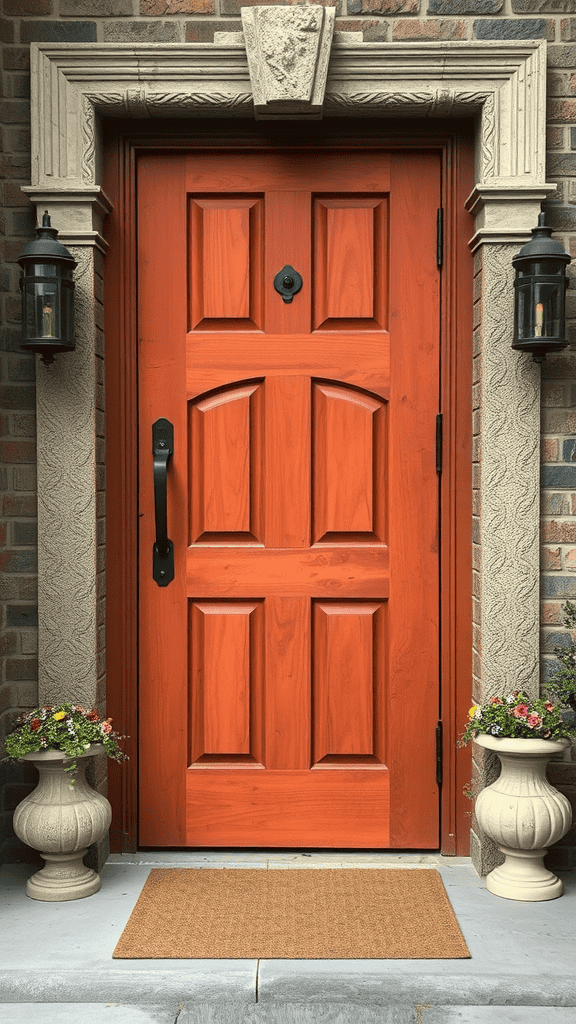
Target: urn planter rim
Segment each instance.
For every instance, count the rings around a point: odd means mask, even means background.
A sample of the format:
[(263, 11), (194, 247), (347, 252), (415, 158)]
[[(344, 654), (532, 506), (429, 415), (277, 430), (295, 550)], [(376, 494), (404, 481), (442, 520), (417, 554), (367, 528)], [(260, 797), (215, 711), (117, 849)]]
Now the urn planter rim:
[(474, 738), (474, 743), (497, 752), (516, 754), (545, 754), (550, 756), (563, 751), (570, 745), (570, 740), (566, 738), (554, 739), (547, 739), (524, 737), (513, 738), (509, 737), (497, 737), (486, 734), (480, 734)]
[(107, 753), (103, 744), (91, 744), (89, 748), (82, 754), (73, 756), (66, 755), (63, 750), (51, 749), (46, 749), (38, 751), (33, 751), (21, 756), (18, 760), (33, 761), (72, 761), (87, 757)]

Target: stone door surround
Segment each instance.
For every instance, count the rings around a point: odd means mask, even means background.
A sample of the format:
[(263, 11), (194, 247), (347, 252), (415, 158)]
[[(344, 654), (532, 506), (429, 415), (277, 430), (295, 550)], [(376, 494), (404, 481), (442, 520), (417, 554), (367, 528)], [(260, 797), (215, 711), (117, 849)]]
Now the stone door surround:
[[(527, 356), (512, 353), (512, 255), (529, 236), (544, 198), (556, 189), (545, 182), (545, 42), (354, 43), (346, 40), (332, 45), (323, 105), (324, 117), (475, 117), (475, 186), (467, 205), (476, 218), (472, 242), (482, 283), (476, 330), (478, 464), (475, 551), (475, 669), (477, 696), (511, 684), (537, 693), (539, 676), (539, 370)], [(104, 250), (103, 221), (109, 205), (101, 187), (101, 116), (156, 117), (254, 117), (254, 104), (245, 46), (226, 35), (222, 44), (32, 44), (32, 184), (26, 190), (41, 215), (45, 208), (77, 260), (77, 350), (49, 368), (37, 363), (39, 505), (39, 623), (40, 701), (71, 697), (91, 704), (102, 698), (104, 682), (101, 539), (103, 442), (101, 393), (102, 359), (100, 307), (94, 296), (95, 267)]]

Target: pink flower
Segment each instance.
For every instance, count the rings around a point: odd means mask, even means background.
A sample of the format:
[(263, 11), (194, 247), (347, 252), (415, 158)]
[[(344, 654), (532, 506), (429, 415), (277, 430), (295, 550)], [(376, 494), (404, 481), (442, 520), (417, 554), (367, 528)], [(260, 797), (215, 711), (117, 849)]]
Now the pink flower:
[(526, 718), (528, 713), (528, 707), (524, 704), (520, 704), (511, 710), (512, 715), (518, 718)]
[(112, 726), (110, 721), (104, 721), (101, 725), (101, 729), (104, 734), (109, 734), (112, 730)]
[(527, 719), (527, 725), (532, 728), (535, 728), (541, 724), (541, 720), (540, 716), (533, 712)]

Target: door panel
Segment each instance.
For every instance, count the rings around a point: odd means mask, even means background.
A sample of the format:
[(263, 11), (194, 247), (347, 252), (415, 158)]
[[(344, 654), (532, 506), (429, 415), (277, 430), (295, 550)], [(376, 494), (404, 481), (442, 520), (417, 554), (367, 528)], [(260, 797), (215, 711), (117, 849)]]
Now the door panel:
[[(434, 847), (438, 841), (438, 795), (435, 777), (435, 728), (438, 716), (438, 505), (434, 442), (438, 398), (439, 284), (435, 258), (435, 227), (441, 169), (435, 154), (367, 153), (219, 153), (141, 157), (139, 168), (139, 310), (141, 405), (141, 630), (140, 843), (151, 845)], [(174, 422), (175, 442), (169, 487), (169, 534), (175, 545), (175, 580), (162, 589), (151, 578), (153, 531), (150, 426), (161, 415)], [(274, 276), (289, 263), (303, 276), (303, 289), (287, 304), (273, 287)]]

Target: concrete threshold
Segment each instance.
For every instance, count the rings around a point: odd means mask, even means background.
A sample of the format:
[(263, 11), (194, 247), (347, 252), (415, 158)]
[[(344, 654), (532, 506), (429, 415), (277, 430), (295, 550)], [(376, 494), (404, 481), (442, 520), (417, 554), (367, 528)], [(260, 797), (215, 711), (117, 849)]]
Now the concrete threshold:
[[(35, 869), (23, 864), (0, 868), (3, 954), (0, 961), (0, 1019), (12, 1024), (233, 1024), (497, 1024), (576, 1024), (576, 981), (573, 926), (576, 919), (576, 872), (562, 874), (566, 893), (555, 901), (531, 904), (505, 900), (489, 894), (467, 858), (445, 858), (435, 854), (235, 851), (148, 853), (110, 857), (102, 872), (102, 890), (87, 899), (62, 903), (42, 903), (26, 897), (25, 880)], [(255, 867), (263, 870), (319, 867), (404, 867), (409, 870), (435, 866), (440, 873), (472, 956), (469, 960), (112, 960), (112, 952), (152, 867), (186, 867), (204, 868)]]

